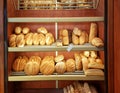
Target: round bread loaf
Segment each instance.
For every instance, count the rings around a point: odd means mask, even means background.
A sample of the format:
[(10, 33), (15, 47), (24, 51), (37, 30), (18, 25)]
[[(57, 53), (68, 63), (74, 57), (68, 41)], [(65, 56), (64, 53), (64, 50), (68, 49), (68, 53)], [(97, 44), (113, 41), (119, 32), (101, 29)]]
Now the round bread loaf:
[(73, 59), (68, 59), (66, 62), (66, 68), (67, 72), (74, 72), (75, 70), (75, 60)]
[(17, 27), (15, 27), (15, 34), (20, 34), (22, 32), (22, 28), (19, 26)]
[(60, 61), (64, 60), (64, 56), (63, 55), (59, 55), (55, 57), (55, 62), (62, 62)]
[(38, 33), (47, 34), (48, 32), (46, 28), (44, 27), (39, 27), (37, 30)]
[(58, 62), (57, 64), (56, 62), (55, 68), (56, 72), (62, 74), (66, 71), (66, 64), (63, 62)]
[(24, 27), (22, 31), (23, 34), (26, 34), (30, 32), (30, 29), (28, 27)]

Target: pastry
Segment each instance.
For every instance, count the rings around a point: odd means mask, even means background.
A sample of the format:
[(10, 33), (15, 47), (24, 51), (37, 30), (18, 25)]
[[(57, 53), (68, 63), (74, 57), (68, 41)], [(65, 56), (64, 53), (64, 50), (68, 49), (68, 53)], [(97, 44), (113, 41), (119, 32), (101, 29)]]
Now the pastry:
[(86, 43), (86, 36), (85, 31), (82, 31), (82, 33), (80, 37), (79, 38), (79, 44), (82, 45)]
[(72, 42), (74, 45), (78, 45), (79, 43), (79, 37), (73, 33), (72, 34)]
[(38, 35), (38, 40), (40, 44), (41, 45), (45, 45), (46, 41), (45, 35), (41, 33), (39, 34)]
[(78, 54), (80, 53), (75, 53), (74, 56), (75, 60), (75, 64), (76, 70), (82, 70), (82, 59), (80, 55)]
[(97, 35), (97, 24), (95, 23), (91, 23), (89, 36), (89, 43), (91, 43), (94, 37), (95, 38)]
[(27, 62), (27, 60), (21, 56), (17, 57), (14, 61), (14, 62), (12, 66), (13, 70), (17, 72), (22, 71), (23, 71), (25, 66)]
[(66, 62), (66, 68), (67, 72), (74, 72), (75, 70), (75, 60), (73, 59), (68, 59)]
[(9, 41), (9, 46), (12, 47), (16, 47), (16, 37), (18, 37), (14, 34), (12, 34), (11, 36), (10, 34)]
[(103, 47), (104, 45), (104, 44), (101, 38), (96, 37), (92, 39), (91, 44), (97, 47)]
[(38, 56), (31, 56), (29, 59), (29, 61), (34, 62), (38, 62), (36, 63), (41, 64), (41, 58)]
[(20, 34), (22, 30), (23, 29), (19, 26), (17, 27), (15, 27), (15, 34)]
[(80, 36), (82, 34), (82, 30), (81, 30), (76, 27), (74, 27), (73, 32), (74, 35)]
[(55, 62), (62, 62), (60, 61), (64, 60), (64, 56), (63, 55), (59, 55), (55, 57)]
[(87, 69), (86, 71), (85, 69), (85, 73), (84, 71), (85, 75), (93, 75), (100, 76), (104, 76), (104, 72), (100, 69)]
[(22, 33), (25, 34), (29, 33), (30, 31), (31, 30), (27, 27), (25, 27), (22, 29)]
[(20, 35), (17, 35), (16, 39), (16, 43), (17, 47), (24, 47), (25, 43), (24, 35), (22, 34), (18, 34)]
[(33, 45), (39, 45), (40, 41), (38, 33), (33, 33), (32, 42), (33, 40)]
[(33, 33), (29, 33), (25, 35), (25, 41), (26, 45), (32, 45), (33, 43)]
[(66, 66), (65, 62), (58, 62), (57, 64), (56, 62), (55, 68), (56, 72), (62, 74), (66, 71)]
[(39, 27), (37, 30), (38, 33), (47, 34), (48, 32), (46, 28), (44, 27)]
[(47, 33), (46, 36), (46, 45), (52, 45), (50, 44), (54, 43), (54, 38), (52, 34), (53, 33)]
[(37, 75), (39, 72), (39, 68), (40, 68), (38, 63), (36, 62), (28, 61), (30, 62), (27, 62), (26, 66), (25, 64), (25, 69), (24, 70), (25, 74), (30, 75)]

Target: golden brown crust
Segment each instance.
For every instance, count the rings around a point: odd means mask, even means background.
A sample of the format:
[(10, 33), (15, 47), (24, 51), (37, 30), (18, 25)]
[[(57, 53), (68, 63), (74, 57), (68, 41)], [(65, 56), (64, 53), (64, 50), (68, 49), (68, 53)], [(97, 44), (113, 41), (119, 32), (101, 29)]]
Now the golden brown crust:
[(55, 62), (62, 62), (60, 61), (64, 60), (64, 56), (63, 55), (59, 55), (55, 57)]
[(52, 34), (53, 33), (47, 33), (46, 36), (46, 45), (52, 45), (50, 44), (54, 43), (54, 38)]
[(82, 32), (82, 30), (81, 30), (76, 27), (74, 27), (73, 31), (74, 35), (81, 36)]
[(22, 34), (18, 34), (20, 35), (17, 35), (16, 39), (16, 43), (17, 47), (24, 47), (25, 43), (24, 35)]
[(86, 43), (86, 36), (85, 31), (82, 31), (82, 33), (80, 37), (79, 38), (79, 44), (82, 45)]
[(39, 27), (37, 30), (38, 33), (47, 34), (48, 32), (46, 28), (44, 27)]
[(75, 60), (76, 70), (82, 70), (82, 59), (80, 55), (78, 54), (80, 53), (75, 53), (74, 56)]
[(33, 40), (33, 45), (39, 45), (40, 40), (39, 37), (38, 33), (33, 33), (32, 42)]
[(33, 43), (33, 33), (29, 33), (25, 35), (25, 39), (26, 45), (32, 45)]
[(90, 56), (93, 58), (97, 58), (97, 51), (90, 51)]
[(16, 37), (18, 37), (14, 34), (12, 34), (11, 36), (10, 34), (9, 41), (9, 46), (12, 47), (16, 47)]
[(22, 32), (22, 28), (20, 26), (16, 26), (18, 27), (15, 27), (15, 34), (20, 34)]
[(82, 58), (83, 71), (87, 70), (88, 68), (88, 64), (89, 62), (87, 58), (85, 57)]
[(97, 47), (103, 47), (104, 45), (104, 44), (101, 38), (96, 37), (92, 39), (91, 44)]
[(45, 45), (46, 41), (45, 35), (41, 33), (39, 34), (38, 35), (38, 40), (40, 45)]
[(78, 45), (79, 43), (79, 37), (73, 33), (72, 34), (72, 42), (74, 45)]
[(24, 70), (25, 74), (30, 75), (37, 75), (39, 72), (39, 64), (36, 62), (32, 62), (31, 61), (27, 62), (27, 64), (25, 65), (25, 69)]
[(56, 62), (55, 68), (56, 72), (62, 74), (66, 71), (66, 64), (63, 62), (58, 62), (57, 64)]
[(29, 59), (29, 61), (33, 62), (37, 62), (40, 66), (41, 62), (41, 58), (38, 56), (31, 56)]
[(91, 23), (89, 36), (89, 43), (91, 43), (94, 37), (95, 38), (97, 35), (97, 24), (95, 23)]
[(66, 62), (66, 68), (67, 72), (74, 72), (75, 70), (75, 60), (73, 59), (68, 59)]
[(27, 27), (25, 27), (22, 29), (22, 33), (25, 34), (29, 33), (30, 31), (31, 30)]
[(69, 45), (69, 37), (67, 36), (62, 38), (63, 45), (66, 45), (64, 46)]

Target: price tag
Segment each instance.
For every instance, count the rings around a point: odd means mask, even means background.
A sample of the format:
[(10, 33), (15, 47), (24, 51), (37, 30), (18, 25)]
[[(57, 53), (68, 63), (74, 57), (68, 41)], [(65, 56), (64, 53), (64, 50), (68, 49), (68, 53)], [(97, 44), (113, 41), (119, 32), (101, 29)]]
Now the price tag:
[(68, 48), (67, 49), (68, 53), (69, 52), (72, 50), (73, 46), (73, 44), (69, 44)]

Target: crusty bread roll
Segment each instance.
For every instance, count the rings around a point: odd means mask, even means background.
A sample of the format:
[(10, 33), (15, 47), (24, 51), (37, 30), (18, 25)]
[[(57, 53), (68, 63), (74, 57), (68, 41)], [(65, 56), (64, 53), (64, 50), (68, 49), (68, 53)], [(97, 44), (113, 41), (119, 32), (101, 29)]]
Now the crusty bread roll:
[(62, 62), (60, 61), (64, 60), (64, 56), (63, 55), (59, 55), (55, 57), (55, 62)]
[(42, 62), (40, 66), (40, 72), (45, 75), (49, 75), (53, 74), (53, 73), (55, 70), (55, 63), (52, 57), (50, 56), (46, 56), (48, 57), (43, 58)]
[(67, 72), (74, 72), (75, 70), (75, 60), (73, 59), (67, 59), (66, 64), (66, 68)]
[(96, 62), (92, 61), (94, 62), (90, 62), (88, 65), (88, 68), (92, 68), (99, 69), (104, 69), (104, 64)]
[(33, 33), (32, 42), (33, 40), (33, 45), (39, 45), (40, 41), (38, 33)]
[(40, 45), (45, 45), (46, 41), (46, 38), (44, 34), (40, 33), (39, 35), (38, 33), (38, 35), (39, 40), (38, 38)]
[(22, 29), (22, 33), (25, 34), (29, 33), (30, 31), (31, 30), (27, 27), (25, 27)]
[(24, 70), (25, 74), (30, 75), (37, 75), (39, 72), (39, 68), (40, 68), (38, 63), (36, 62), (31, 61), (27, 62), (27, 64), (25, 66)]
[(54, 35), (53, 37), (52, 32), (51, 34), (50, 32), (46, 34), (46, 45), (52, 45), (50, 44), (54, 43)]
[(103, 47), (104, 45), (103, 40), (100, 38), (96, 37), (92, 39), (91, 44), (97, 47)]
[(79, 37), (73, 33), (72, 34), (72, 42), (74, 45), (78, 45), (79, 43)]
[(79, 44), (82, 45), (86, 43), (86, 32), (84, 31), (82, 31), (82, 33), (80, 37), (79, 38)]
[(17, 27), (15, 27), (15, 34), (20, 34), (22, 30), (23, 29), (19, 26)]
[(17, 72), (22, 71), (23, 71), (25, 66), (27, 62), (26, 58), (25, 60), (25, 55), (24, 58), (21, 56), (20, 56), (18, 57), (14, 60), (14, 62), (12, 66), (13, 70)]
[(82, 70), (82, 59), (80, 55), (78, 54), (80, 53), (75, 53), (74, 56), (75, 60), (75, 64), (76, 70)]
[(97, 24), (95, 23), (91, 23), (89, 36), (89, 43), (91, 43), (94, 37), (95, 38), (97, 35)]
[(33, 33), (29, 33), (25, 35), (25, 41), (26, 45), (32, 45), (33, 43)]
[(85, 73), (84, 71), (85, 75), (93, 75), (100, 76), (104, 76), (104, 72), (100, 69), (87, 69), (86, 71), (85, 69)]
[(20, 35), (17, 35), (16, 39), (16, 43), (17, 47), (24, 47), (25, 43), (24, 36), (23, 34), (18, 34)]
[(97, 58), (97, 51), (90, 51), (90, 56), (93, 58)]
[(46, 28), (44, 27), (39, 27), (37, 30), (38, 33), (47, 34), (48, 32)]
[(64, 46), (69, 45), (69, 37), (67, 36), (62, 38), (63, 45), (66, 45)]
[(65, 62), (58, 62), (57, 64), (56, 62), (55, 68), (56, 72), (62, 74), (66, 71), (66, 66)]
[(85, 57), (89, 57), (90, 55), (90, 51), (83, 51), (83, 53)]
[(67, 29), (63, 29), (62, 31), (62, 35), (63, 37), (67, 37), (68, 35), (68, 30)]
[(16, 47), (16, 39), (17, 35), (13, 34), (11, 36), (10, 34), (9, 41), (9, 46), (12, 47)]
[(74, 27), (73, 31), (74, 35), (80, 36), (82, 34), (82, 30), (81, 30), (76, 27)]

